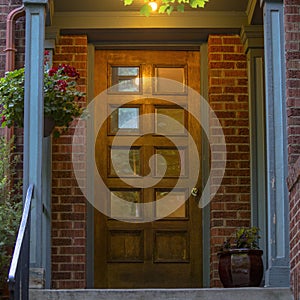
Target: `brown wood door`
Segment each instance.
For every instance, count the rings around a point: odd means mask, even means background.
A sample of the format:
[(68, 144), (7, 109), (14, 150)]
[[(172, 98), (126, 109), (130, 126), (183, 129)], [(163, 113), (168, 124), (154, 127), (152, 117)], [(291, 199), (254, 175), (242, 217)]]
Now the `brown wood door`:
[[(200, 154), (200, 128), (196, 120), (200, 110), (198, 101), (191, 101), (186, 85), (199, 92), (200, 80), (200, 60), (198, 51), (114, 51), (98, 50), (95, 55), (95, 94), (97, 95), (109, 88), (107, 92), (108, 101), (105, 109), (108, 116), (97, 136), (95, 148), (95, 156), (97, 169), (110, 192), (95, 193), (95, 200), (107, 203), (105, 215), (95, 209), (94, 222), (95, 226), (94, 247), (94, 280), (95, 288), (173, 288), (202, 287), (202, 278), (201, 211), (193, 197), (189, 197), (191, 187), (176, 186), (179, 181), (183, 182), (188, 181), (189, 175), (195, 168), (201, 170), (200, 166), (188, 166), (188, 157), (194, 155), (189, 148), (189, 138), (193, 139)], [(171, 195), (169, 199), (177, 208), (166, 214), (164, 203), (159, 201), (167, 195)], [(166, 78), (185, 84), (178, 86), (171, 81), (166, 84), (158, 78)], [(196, 187), (202, 179), (198, 171)], [(194, 115), (188, 113), (193, 109)], [(117, 202), (120, 198), (126, 201)]]

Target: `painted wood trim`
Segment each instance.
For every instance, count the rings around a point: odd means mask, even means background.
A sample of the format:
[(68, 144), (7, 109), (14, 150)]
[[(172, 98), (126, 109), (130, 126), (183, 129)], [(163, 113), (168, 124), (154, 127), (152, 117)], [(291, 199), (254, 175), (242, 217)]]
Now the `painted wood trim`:
[[(87, 168), (87, 174), (89, 174), (89, 180), (87, 180), (87, 199), (90, 199), (87, 202), (87, 253), (87, 264), (86, 269), (87, 271), (86, 276), (87, 284), (87, 288), (94, 288), (94, 209), (95, 209), (92, 203), (90, 203), (91, 199), (94, 199), (94, 166), (93, 162), (89, 158), (93, 157), (93, 143), (89, 142), (87, 144), (87, 152), (88, 152), (86, 164)], [(89, 104), (94, 98), (94, 61), (95, 49), (94, 45), (88, 44), (88, 73), (87, 80), (88, 84), (87, 99)], [(87, 132), (93, 132), (93, 120), (89, 120), (87, 124)]]
[[(203, 250), (203, 288), (210, 288), (210, 223), (210, 206), (209, 204), (202, 208), (202, 220), (203, 224), (202, 228)], [(200, 49), (201, 61), (200, 59), (201, 74), (200, 79), (201, 77), (200, 95), (208, 102), (208, 47), (207, 43), (201, 45)], [(204, 187), (209, 176), (210, 170), (210, 163), (209, 159), (210, 155), (210, 146), (203, 138), (202, 143), (202, 186)], [(201, 109), (201, 122), (207, 124), (209, 123), (209, 111), (206, 110), (207, 106), (202, 104), (204, 102), (201, 102), (200, 111)], [(206, 195), (201, 196), (206, 199), (210, 199), (210, 189), (206, 189)], [(202, 131), (202, 137), (206, 134)], [(210, 203), (209, 200), (204, 203)]]
[(287, 148), (285, 98), (285, 67), (284, 44), (283, 4), (277, 1), (271, 2), (268, 1), (264, 3), (265, 59), (266, 101), (266, 138), (267, 143), (266, 147), (267, 153), (267, 214), (268, 240), (268, 264), (266, 274), (266, 286), (289, 286), (289, 211), (288, 194), (286, 181), (287, 175)]
[(248, 5), (246, 11), (247, 17), (248, 15), (248, 22), (250, 25), (254, 14), (256, 5), (258, 0), (249, 0)]
[(45, 1), (24, 1), (26, 14), (26, 34), (25, 57), (25, 69), (24, 124), (24, 164), (23, 183), (25, 190), (29, 184), (34, 184), (34, 195), (32, 204), (31, 217), (30, 265), (30, 267), (42, 267), (43, 263), (42, 254), (45, 249), (42, 245), (43, 239), (43, 231), (42, 227), (43, 223), (42, 186), (42, 164), (43, 142), (43, 114), (44, 110), (43, 103), (43, 74), (45, 27), (45, 9), (46, 11)]
[(42, 182), (42, 208), (43, 212), (42, 223), (42, 243), (44, 250), (42, 253), (42, 265), (45, 271), (44, 277), (44, 288), (49, 289), (51, 288), (51, 212), (52, 178), (52, 137), (50, 136), (43, 139), (43, 151)]
[(241, 39), (244, 46), (244, 50), (247, 55), (248, 71), (249, 108), (250, 132), (250, 151), (251, 173), (251, 225), (259, 227), (261, 238), (258, 243), (263, 252), (264, 268), (266, 269), (267, 246), (266, 211), (267, 203), (266, 184), (266, 151), (265, 100), (264, 63), (264, 39), (263, 26), (256, 25), (244, 26), (241, 31)]
[(184, 28), (241, 28), (242, 25), (248, 25), (248, 18), (245, 12), (186, 12), (183, 14), (174, 12), (171, 16), (155, 15), (149, 18), (140, 15), (138, 11), (135, 13), (131, 12), (56, 12), (53, 17), (53, 26), (68, 29), (83, 29), (104, 28), (104, 29), (113, 28)]

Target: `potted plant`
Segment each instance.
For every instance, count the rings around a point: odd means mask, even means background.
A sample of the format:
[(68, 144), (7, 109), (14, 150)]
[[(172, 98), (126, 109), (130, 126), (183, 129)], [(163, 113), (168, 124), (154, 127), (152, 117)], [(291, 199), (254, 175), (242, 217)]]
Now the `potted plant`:
[(10, 266), (11, 256), (16, 239), (16, 234), (19, 227), (21, 215), (22, 215), (22, 180), (18, 178), (16, 170), (17, 163), (19, 163), (19, 157), (13, 154), (13, 137), (10, 141), (6, 141), (4, 137), (0, 137), (0, 142), (0, 271), (0, 299), (8, 299), (8, 290), (7, 281), (9, 266)]
[[(45, 66), (44, 75), (44, 117), (45, 121), (44, 128), (44, 136), (49, 135), (54, 126), (60, 127), (55, 129), (54, 136), (57, 137), (60, 135), (61, 131), (66, 130), (74, 119), (82, 114), (82, 109), (77, 102), (85, 94), (77, 89), (77, 82), (80, 76), (74, 67), (67, 65), (60, 65), (57, 67), (53, 67), (49, 69)], [(0, 103), (1, 107), (0, 118), (3, 127), (7, 126), (8, 127), (14, 126), (23, 127), (24, 113), (24, 91), (25, 69), (21, 68), (13, 71), (7, 72), (3, 78), (0, 78)]]
[(236, 231), (234, 239), (230, 238), (225, 241), (221, 250), (218, 254), (219, 258), (219, 275), (222, 283), (225, 288), (232, 287), (255, 287), (260, 286), (263, 275), (263, 264), (262, 257), (263, 251), (259, 249), (258, 245), (259, 233), (259, 228), (255, 227), (249, 228), (241, 228)]

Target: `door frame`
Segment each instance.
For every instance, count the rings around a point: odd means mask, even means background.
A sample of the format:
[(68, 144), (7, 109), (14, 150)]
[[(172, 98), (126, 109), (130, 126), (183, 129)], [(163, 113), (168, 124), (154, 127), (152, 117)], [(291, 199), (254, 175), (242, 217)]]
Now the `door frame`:
[[(173, 46), (160, 44), (158, 45), (152, 45), (152, 49), (142, 44), (135, 45), (134, 49), (139, 50), (184, 50), (189, 51), (197, 49), (200, 53), (200, 87), (201, 95), (206, 99), (208, 99), (208, 56), (207, 43), (201, 43), (192, 45), (190, 44), (171, 45)], [(210, 206), (206, 205), (202, 210), (202, 268), (203, 288), (210, 288), (210, 259), (206, 259), (210, 257)], [(94, 289), (94, 208), (92, 204), (87, 201), (87, 230), (86, 247), (87, 251), (86, 272), (87, 280), (86, 284), (87, 288)], [(87, 98), (88, 104), (94, 97), (94, 58), (96, 50), (101, 50), (101, 47), (93, 44), (88, 44), (88, 74), (87, 78), (88, 82)], [(209, 148), (209, 144), (202, 143), (202, 153), (203, 157), (202, 172), (202, 185), (204, 186), (209, 174)], [(87, 193), (88, 199), (94, 199), (94, 194), (93, 177), (89, 182), (89, 186), (87, 186)], [(208, 112), (203, 111), (204, 105), (201, 109), (201, 117), (204, 123), (208, 121)], [(94, 166), (87, 161), (87, 174), (94, 174)], [(92, 130), (92, 124), (88, 124), (87, 130)], [(118, 47), (114, 44), (111, 50), (116, 50)], [(210, 198), (209, 189), (208, 192), (204, 197)], [(119, 49), (126, 50), (121, 44)], [(87, 146), (88, 153), (92, 150)], [(131, 46), (129, 50), (134, 50)], [(107, 50), (107, 46), (105, 46), (105, 50)]]

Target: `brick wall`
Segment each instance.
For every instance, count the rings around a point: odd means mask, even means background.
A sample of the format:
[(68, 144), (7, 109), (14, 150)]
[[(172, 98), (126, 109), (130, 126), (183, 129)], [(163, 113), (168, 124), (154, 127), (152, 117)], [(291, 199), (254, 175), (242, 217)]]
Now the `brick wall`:
[[(6, 39), (6, 25), (7, 15), (14, 9), (22, 5), (22, 0), (1, 0), (0, 3), (0, 76), (3, 77), (5, 70), (5, 59)], [(15, 30), (15, 47), (17, 51), (16, 54), (16, 68), (20, 68), (24, 65), (24, 61), (25, 39), (25, 28), (24, 17), (17, 19)]]
[(285, 23), (286, 55), (286, 95), (287, 105), (288, 127), (288, 152), (289, 172), (288, 185), (290, 193), (290, 242), (291, 286), (293, 290), (295, 299), (300, 299), (300, 42), (300, 0), (284, 0)]
[(300, 43), (299, 45), (300, 37), (300, 0), (285, 0), (285, 27), (286, 49), (286, 65), (287, 69), (286, 71), (287, 81), (286, 79), (287, 87), (287, 103), (288, 125), (288, 143), (289, 161), (289, 165), (293, 165), (300, 155)]
[(291, 285), (294, 295), (294, 299), (300, 299), (300, 208), (300, 159), (298, 159), (294, 166), (290, 168), (290, 173), (288, 179), (288, 186), (290, 193), (290, 256), (291, 278)]
[(213, 200), (210, 202), (211, 214), (211, 287), (218, 287), (222, 286), (219, 280), (218, 269), (218, 259), (217, 254), (225, 239), (230, 236), (236, 227), (249, 226), (251, 213), (250, 202), (250, 156), (249, 133), (248, 91), (247, 84), (247, 62), (239, 36), (235, 35), (224, 36), (212, 35), (208, 41), (209, 85), (209, 103), (219, 119), (224, 131), (227, 151), (227, 161), (225, 173), (222, 184)]
[[(74, 132), (74, 126), (71, 126), (68, 132), (57, 139), (53, 139), (52, 172), (52, 274), (52, 288), (86, 288), (86, 204), (85, 199), (78, 185), (74, 175), (72, 161), (72, 136)], [(59, 40), (53, 60), (55, 65), (64, 63), (73, 65), (79, 72), (81, 77), (80, 82), (80, 89), (86, 93), (87, 60), (87, 40), (85, 36), (62, 36)], [(80, 153), (84, 151), (84, 136), (77, 138), (77, 142), (79, 145), (77, 154), (80, 158)], [(82, 161), (78, 160), (78, 164), (85, 164)], [(84, 106), (85, 102), (80, 103)], [(82, 169), (86, 168), (82, 165)]]

